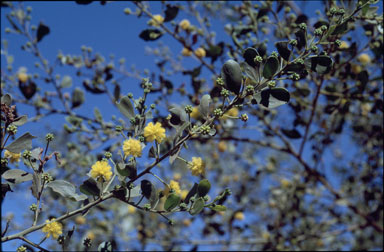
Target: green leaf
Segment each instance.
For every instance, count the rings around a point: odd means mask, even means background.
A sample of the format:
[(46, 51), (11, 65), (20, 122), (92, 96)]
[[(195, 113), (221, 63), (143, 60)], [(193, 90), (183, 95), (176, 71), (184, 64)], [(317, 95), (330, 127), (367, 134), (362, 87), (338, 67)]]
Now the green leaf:
[(185, 199), (184, 200), (185, 203), (188, 204), (191, 197), (195, 196), (197, 193), (198, 184), (196, 183), (194, 183), (193, 187), (191, 189), (188, 193)]
[(190, 213), (192, 215), (196, 215), (198, 214), (203, 210), (205, 203), (204, 199), (201, 197), (197, 199), (193, 204), (191, 208)]
[(72, 78), (70, 76), (66, 75), (67, 76), (64, 76), (61, 82), (60, 86), (63, 88), (68, 88), (72, 86)]
[(255, 48), (249, 47), (244, 51), (243, 55), (245, 62), (249, 65), (253, 67), (257, 67), (257, 65), (254, 60), (255, 57), (258, 56), (259, 56), (259, 54)]
[(168, 22), (173, 20), (174, 19), (175, 19), (178, 13), (179, 9), (178, 7), (173, 5), (167, 4), (166, 6), (164, 22)]
[(10, 106), (12, 103), (12, 98), (10, 94), (6, 94), (2, 96), (1, 97), (1, 103), (3, 103), (7, 105), (8, 106)]
[(209, 190), (210, 190), (211, 186), (210, 182), (206, 179), (204, 179), (200, 181), (197, 188), (198, 194), (201, 197), (203, 197), (208, 194)]
[(282, 128), (281, 130), (283, 134), (289, 138), (294, 139), (298, 139), (302, 137), (300, 133), (300, 132), (295, 129), (290, 129), (292, 130)]
[(179, 205), (181, 200), (180, 196), (175, 193), (170, 193), (167, 198), (164, 204), (164, 209), (169, 212), (170, 211)]
[(147, 30), (143, 30), (140, 34), (139, 37), (145, 41), (154, 41), (160, 38), (163, 34), (160, 30), (156, 29), (145, 29)]
[(114, 88), (114, 97), (115, 101), (118, 101), (120, 98), (121, 89), (119, 84), (116, 84)]
[(67, 181), (63, 180), (56, 180), (47, 184), (46, 187), (50, 188), (57, 193), (58, 193), (62, 196), (77, 201), (85, 200), (87, 197), (84, 195), (80, 195), (76, 194), (76, 188), (74, 185)]
[(50, 33), (50, 28), (42, 23), (40, 21), (40, 23), (37, 29), (37, 33), (36, 36), (37, 42), (40, 42), (44, 37)]
[(33, 179), (33, 175), (29, 173), (19, 169), (10, 169), (12, 170), (8, 170), (2, 174), (2, 178), (12, 183), (14, 183), (16, 184), (32, 180)]
[(22, 150), (27, 149), (29, 149), (28, 150), (32, 148), (32, 139), (37, 137), (31, 135), (29, 132), (25, 133), (25, 134), (18, 138), (10, 144), (4, 148), (11, 152), (16, 153), (20, 153)]
[(305, 60), (305, 65), (313, 71), (317, 72), (319, 74), (324, 74), (328, 73), (331, 69), (333, 64), (333, 60), (328, 56), (324, 55), (319, 55), (321, 56), (317, 56), (309, 57), (309, 58)]
[(271, 108), (275, 108), (282, 105), (287, 103), (290, 99), (290, 95), (288, 91), (286, 89), (282, 88), (265, 88), (260, 92), (255, 94), (254, 98), (255, 98), (258, 103), (263, 105), (264, 107)]
[(150, 181), (146, 180), (142, 180), (141, 183), (141, 187), (142, 195), (148, 199), (151, 205), (152, 210), (154, 208), (155, 208), (158, 203), (159, 199), (157, 191), (155, 187)]
[(276, 42), (275, 45), (277, 49), (279, 54), (284, 60), (289, 61), (290, 56), (291, 54), (291, 50), (288, 49), (288, 42), (284, 41), (282, 42)]
[(209, 208), (215, 211), (226, 211), (227, 210), (226, 206), (222, 205), (213, 205), (215, 206), (210, 206)]
[(137, 170), (136, 165), (135, 163), (123, 164), (125, 163), (118, 163), (116, 166), (116, 167), (118, 174), (124, 177), (128, 177), (128, 178), (132, 179), (136, 178), (137, 174)]
[(99, 196), (100, 194), (100, 190), (97, 185), (97, 182), (92, 178), (87, 179), (89, 180), (84, 181), (82, 185), (79, 187), (81, 193), (92, 196)]
[(77, 107), (83, 104), (84, 100), (85, 100), (84, 96), (84, 92), (79, 88), (75, 88), (72, 93), (72, 96), (71, 100), (72, 104), (72, 109)]
[(344, 34), (347, 30), (348, 32), (348, 20), (345, 21), (340, 24), (331, 26), (332, 31), (331, 35), (335, 35)]
[(105, 241), (107, 242), (102, 242), (98, 247), (98, 252), (111, 252), (113, 251), (113, 247), (111, 242), (109, 241)]
[(199, 108), (200, 113), (205, 117), (208, 117), (209, 115), (210, 109), (210, 103), (212, 99), (208, 93), (201, 98)]
[(134, 108), (130, 100), (127, 96), (125, 96), (119, 101), (121, 102), (116, 104), (116, 105), (118, 109), (119, 109), (121, 113), (129, 119), (133, 118), (135, 116), (134, 109)]
[(12, 123), (12, 125), (19, 126), (17, 127), (24, 125), (27, 121), (28, 119), (26, 115), (22, 115), (24, 116), (21, 116), (15, 119)]
[(236, 94), (239, 94), (241, 88), (242, 80), (242, 73), (240, 65), (236, 61), (232, 60), (227, 60), (222, 67), (221, 72), (221, 77), (223, 78), (226, 88)]
[(277, 71), (279, 67), (279, 62), (277, 58), (277, 57), (272, 56), (268, 58), (267, 61), (264, 66), (263, 71), (263, 77), (267, 79), (271, 79)]
[(170, 114), (171, 112), (171, 116), (170, 123), (173, 125), (171, 126), (176, 126), (184, 122), (188, 121), (188, 117), (186, 113), (182, 108), (178, 106), (175, 106), (170, 109), (169, 110)]

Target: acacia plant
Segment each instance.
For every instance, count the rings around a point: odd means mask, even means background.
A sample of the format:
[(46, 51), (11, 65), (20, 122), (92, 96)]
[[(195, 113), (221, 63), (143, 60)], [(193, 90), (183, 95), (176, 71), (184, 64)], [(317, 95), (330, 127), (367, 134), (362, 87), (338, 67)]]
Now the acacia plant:
[[(148, 46), (146, 51), (156, 63), (156, 68), (142, 70), (126, 66), (135, 62), (113, 56), (105, 57), (88, 46), (81, 46), (78, 52), (59, 52), (56, 58), (46, 58), (41, 46), (51, 34), (50, 24), (31, 18), (32, 9), (27, 3), (1, 2), (1, 15), (8, 20), (1, 27), (7, 33), (3, 38), (1, 53), (1, 148), (2, 208), (14, 209), (23, 203), (11, 199), (18, 194), (31, 194), (33, 201), (27, 210), (19, 206), (13, 215), (23, 216), (20, 224), (11, 215), (2, 213), (2, 245), (5, 250), (11, 243), (17, 251), (72, 250), (76, 251), (149, 250), (228, 250), (375, 250), (383, 247), (383, 65), (383, 16), (377, 0), (356, 1), (325, 1), (316, 3), (320, 10), (305, 14), (300, 7), (306, 2), (249, 2), (126, 2), (127, 8), (120, 9), (130, 20), (146, 27), (138, 34), (132, 34)], [(13, 64), (24, 60), (13, 57), (9, 45), (11, 41), (36, 60), (36, 64), (14, 69)], [(73, 8), (89, 8), (92, 1), (76, 1)], [(179, 47), (167, 46), (162, 39), (170, 39)], [(102, 1), (103, 8), (122, 3)], [(110, 105), (109, 114), (102, 113), (100, 108)], [(33, 131), (27, 127), (39, 124), (39, 130)], [(8, 40), (6, 36), (17, 36), (18, 40)]]

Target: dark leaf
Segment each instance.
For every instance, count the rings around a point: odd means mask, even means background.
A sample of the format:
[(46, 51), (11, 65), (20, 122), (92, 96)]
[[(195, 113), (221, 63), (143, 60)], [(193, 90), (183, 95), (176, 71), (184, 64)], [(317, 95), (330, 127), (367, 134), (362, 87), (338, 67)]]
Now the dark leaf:
[(19, 82), (19, 88), (22, 93), (27, 100), (28, 98), (28, 100), (33, 97), (37, 90), (37, 86), (36, 85), (33, 81), (29, 80), (29, 81), (25, 83)]
[(196, 183), (194, 183), (193, 187), (191, 189), (188, 193), (185, 199), (184, 200), (185, 203), (188, 204), (191, 197), (195, 196), (197, 193), (198, 184)]
[(160, 30), (156, 29), (146, 29), (140, 33), (139, 37), (145, 41), (154, 41), (160, 38), (163, 34)]
[(263, 77), (267, 79), (271, 79), (277, 71), (279, 67), (279, 62), (277, 58), (273, 56), (272, 56), (268, 58), (267, 61), (264, 66), (263, 71)]
[(300, 51), (303, 47), (305, 47), (307, 42), (306, 37), (306, 33), (305, 31), (300, 29), (301, 30), (299, 30), (295, 33), (297, 42), (297, 47)]
[(198, 190), (198, 195), (201, 197), (203, 197), (208, 194), (209, 190), (210, 190), (211, 186), (210, 182), (206, 179), (204, 179), (200, 181), (198, 185), (197, 192)]
[(85, 82), (84, 80), (83, 85), (87, 91), (88, 91), (94, 94), (101, 94), (106, 92), (106, 91), (95, 86), (92, 87), (86, 80)]
[(280, 42), (276, 42), (275, 45), (278, 51), (278, 52), (283, 59), (287, 61), (289, 61), (290, 55), (291, 55), (291, 51), (288, 48), (288, 42), (284, 41)]
[(82, 185), (80, 187), (80, 192), (82, 192), (84, 194), (94, 196), (99, 196), (100, 192), (100, 190), (97, 185), (97, 183), (94, 179), (90, 178), (88, 180), (84, 181)]
[(37, 29), (37, 33), (36, 36), (37, 42), (40, 42), (44, 37), (50, 33), (50, 31), (49, 27), (45, 25), (42, 23), (40, 23)]
[(93, 2), (94, 1), (81, 0), (75, 1), (77, 4), (82, 5), (87, 5)]
[(176, 6), (172, 6), (174, 5), (167, 4), (165, 12), (165, 15), (164, 22), (168, 22), (171, 21), (176, 18), (177, 14), (178, 14), (179, 8)]
[(255, 95), (255, 98), (257, 102), (268, 108), (274, 108), (282, 105), (287, 103), (290, 99), (290, 95), (288, 91), (286, 89), (282, 88), (275, 88), (269, 89), (271, 88), (265, 88), (260, 92)]
[(239, 94), (242, 82), (242, 72), (240, 66), (236, 61), (232, 60), (227, 60), (224, 64), (221, 70), (221, 77), (223, 78), (226, 88), (236, 94)]
[(301, 138), (301, 136), (300, 132), (295, 129), (290, 129), (292, 130), (282, 128), (281, 130), (284, 135), (288, 137), (288, 138), (295, 139)]
[(121, 98), (120, 97), (121, 89), (119, 84), (116, 84), (114, 88), (114, 100), (117, 101)]
[(322, 55), (318, 56), (314, 56), (307, 59), (305, 61), (306, 66), (310, 68), (311, 70), (316, 72), (319, 74), (324, 74), (328, 73), (331, 69), (333, 63), (332, 59), (328, 56)]
[(10, 185), (7, 183), (3, 184), (2, 182), (1, 187), (1, 202), (2, 202), (7, 192), (9, 191), (14, 192), (11, 189)]
[(84, 92), (80, 89), (79, 88), (75, 88), (72, 94), (72, 99), (71, 97), (72, 103), (72, 109), (77, 107), (81, 105), (81, 103), (82, 105), (85, 99), (84, 96)]
[(333, 29), (333, 33), (332, 31), (331, 35), (335, 35), (344, 34), (348, 29), (348, 20), (345, 21), (340, 24), (336, 25), (330, 28)]
[(1, 103), (3, 103), (7, 105), (8, 106), (10, 106), (12, 103), (12, 98), (10, 94), (6, 94), (2, 96), (1, 97)]
[(249, 63), (247, 64), (253, 67), (256, 67), (257, 65), (254, 60), (255, 57), (258, 56), (259, 56), (259, 54), (255, 48), (249, 47), (244, 51), (243, 55), (245, 62)]

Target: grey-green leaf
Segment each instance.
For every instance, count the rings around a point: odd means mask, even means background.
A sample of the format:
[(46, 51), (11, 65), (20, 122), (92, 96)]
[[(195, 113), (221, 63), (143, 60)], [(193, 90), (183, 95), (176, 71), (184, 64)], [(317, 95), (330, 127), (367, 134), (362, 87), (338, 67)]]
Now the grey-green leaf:
[(134, 111), (133, 105), (132, 104), (130, 100), (127, 96), (125, 96), (119, 101), (121, 102), (116, 104), (116, 105), (122, 114), (128, 118), (129, 119), (133, 118), (135, 116)]
[(66, 75), (67, 76), (64, 76), (61, 82), (60, 86), (63, 88), (68, 88), (72, 86), (72, 78), (70, 76)]
[(208, 94), (207, 94), (203, 96), (200, 101), (199, 110), (202, 115), (206, 117), (210, 116), (209, 115), (210, 109), (209, 111), (210, 105), (209, 107), (211, 100), (211, 96)]
[(72, 94), (72, 108), (75, 108), (79, 106), (84, 103), (85, 98), (84, 97), (84, 92), (79, 88), (75, 88)]
[(193, 215), (199, 214), (203, 209), (205, 204), (205, 202), (203, 198), (201, 197), (197, 199), (192, 206), (191, 211), (190, 209), (190, 214)]
[(232, 60), (227, 60), (224, 64), (221, 70), (221, 78), (222, 76), (224, 82), (227, 89), (235, 93), (235, 94), (239, 94), (241, 88), (242, 80), (242, 73), (240, 65), (236, 61)]
[(24, 125), (27, 121), (28, 119), (26, 115), (22, 115), (24, 116), (21, 116), (15, 119), (13, 123), (12, 121), (12, 124), (19, 127), (20, 126)]
[(12, 170), (8, 170), (2, 174), (2, 178), (12, 183), (14, 183), (16, 184), (32, 180), (33, 179), (33, 175), (29, 173), (19, 169), (10, 169)]
[(164, 208), (166, 211), (170, 211), (179, 205), (181, 200), (180, 196), (175, 193), (170, 193), (167, 198), (164, 204)]
[(47, 184), (47, 187), (50, 188), (57, 193), (58, 193), (62, 196), (77, 201), (85, 200), (87, 197), (84, 195), (80, 195), (76, 194), (76, 187), (72, 184), (71, 183), (64, 180), (56, 180)]
[(263, 77), (267, 79), (271, 79), (277, 71), (279, 67), (279, 62), (277, 58), (273, 56), (272, 56), (268, 58), (267, 61), (264, 66), (263, 71)]
[(18, 138), (10, 144), (4, 148), (11, 152), (16, 153), (20, 153), (22, 150), (27, 149), (29, 149), (28, 150), (32, 148), (32, 139), (37, 137), (31, 135), (29, 132), (25, 133), (25, 134)]
[(226, 209), (226, 206), (222, 205), (213, 205), (215, 206), (210, 206), (209, 208), (215, 211), (226, 211), (227, 207)]
[(1, 97), (1, 103), (3, 103), (7, 105), (8, 106), (10, 106), (12, 102), (12, 98), (10, 94), (6, 94), (2, 96)]

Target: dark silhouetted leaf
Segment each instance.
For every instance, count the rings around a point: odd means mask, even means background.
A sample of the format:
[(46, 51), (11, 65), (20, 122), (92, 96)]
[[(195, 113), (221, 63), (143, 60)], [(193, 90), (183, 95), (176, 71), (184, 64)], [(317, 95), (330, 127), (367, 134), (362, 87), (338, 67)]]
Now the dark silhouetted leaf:
[(19, 88), (22, 93), (27, 100), (28, 98), (28, 100), (33, 97), (37, 90), (37, 86), (36, 85), (33, 81), (29, 80), (29, 81), (25, 83), (19, 82)]
[(164, 204), (164, 208), (166, 211), (170, 211), (179, 205), (181, 200), (179, 195), (178, 195), (175, 193), (170, 193), (167, 198)]
[(100, 192), (100, 190), (97, 185), (97, 183), (94, 179), (90, 178), (88, 180), (84, 181), (82, 185), (80, 187), (80, 192), (82, 192), (84, 194), (94, 196), (99, 196)]
[(331, 69), (333, 63), (332, 59), (328, 56), (322, 55), (318, 56), (309, 57), (309, 58), (305, 60), (305, 65), (313, 71), (317, 72), (319, 74), (324, 74), (328, 73)]
[(281, 130), (284, 135), (288, 137), (288, 138), (295, 139), (301, 138), (301, 136), (300, 132), (295, 129), (290, 129), (292, 130), (282, 128)]
[(72, 103), (72, 108), (75, 108), (81, 105), (81, 103), (82, 105), (85, 99), (84, 96), (84, 92), (80, 89), (79, 88), (75, 88), (72, 94), (72, 99), (71, 97)]
[(37, 29), (37, 33), (36, 36), (37, 42), (40, 42), (44, 37), (50, 33), (50, 31), (49, 27), (45, 25), (42, 23), (40, 23)]
[(263, 71), (263, 77), (267, 79), (271, 79), (277, 71), (279, 67), (279, 62), (277, 58), (273, 56), (272, 56), (268, 58), (267, 61), (264, 66)]
[(197, 193), (198, 184), (196, 183), (194, 183), (193, 187), (191, 189), (188, 193), (185, 199), (184, 200), (185, 203), (188, 204), (191, 197), (195, 196)]
[(160, 38), (163, 34), (160, 30), (156, 29), (146, 29), (140, 33), (139, 37), (145, 41), (154, 41)]
[(305, 31), (300, 29), (301, 30), (299, 30), (295, 33), (297, 42), (297, 47), (300, 51), (303, 47), (305, 47), (307, 42), (306, 37), (306, 33)]
[(171, 21), (176, 18), (177, 14), (178, 14), (179, 8), (176, 6), (172, 6), (174, 5), (167, 4), (165, 12), (165, 15), (164, 22), (168, 22)]
[(223, 78), (226, 88), (236, 94), (239, 94), (242, 82), (242, 72), (240, 66), (236, 61), (232, 60), (227, 60), (224, 64), (221, 70), (221, 77)]
[(255, 57), (258, 56), (259, 56), (259, 54), (255, 48), (250, 48), (252, 47), (248, 48), (244, 51), (243, 55), (245, 62), (249, 63), (247, 64), (253, 67), (256, 67), (257, 65), (254, 60)]
[(291, 55), (291, 51), (288, 48), (288, 42), (282, 41), (284, 42), (276, 42), (275, 45), (278, 51), (278, 52), (283, 59), (287, 61), (289, 61), (290, 55)]

